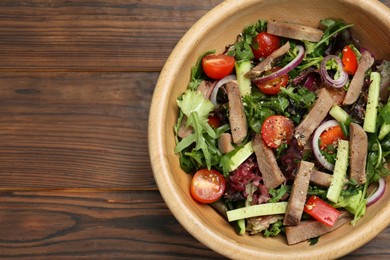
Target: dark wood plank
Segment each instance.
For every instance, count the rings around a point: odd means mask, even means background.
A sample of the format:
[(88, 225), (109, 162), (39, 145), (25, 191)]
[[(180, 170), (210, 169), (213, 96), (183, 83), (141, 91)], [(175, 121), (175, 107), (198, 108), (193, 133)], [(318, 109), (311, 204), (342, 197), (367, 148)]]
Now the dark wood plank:
[(177, 222), (166, 207), (157, 191), (113, 192), (57, 192), (12, 192), (0, 194), (0, 258), (30, 259), (35, 258), (51, 259), (56, 258), (66, 259), (70, 258), (75, 259), (156, 259), (203, 259), (218, 259), (219, 255), (203, 246), (186, 232)]
[(148, 114), (153, 90), (159, 73), (0, 73), (0, 143), (0, 188), (69, 188), (82, 187), (139, 189), (156, 188), (150, 166), (147, 142)]
[(17, 0), (0, 1), (0, 71), (28, 70), (63, 71), (159, 71), (173, 48), (188, 28), (211, 8), (222, 2), (222, 0), (198, 1), (177, 0), (173, 1), (161, 1), (157, 0), (143, 1), (132, 0), (128, 1), (114, 0), (77, 1), (57, 0), (50, 1), (40, 0), (27, 1)]
[[(168, 210), (157, 191), (97, 192), (63, 191), (44, 191), (40, 192), (6, 192), (0, 193), (0, 257), (23, 259), (39, 258), (50, 259), (56, 258), (91, 259), (110, 259), (114, 258), (151, 259), (223, 259), (220, 255), (206, 248), (181, 227)], [(342, 259), (388, 259), (390, 255), (388, 248), (388, 239), (390, 227), (368, 244)]]

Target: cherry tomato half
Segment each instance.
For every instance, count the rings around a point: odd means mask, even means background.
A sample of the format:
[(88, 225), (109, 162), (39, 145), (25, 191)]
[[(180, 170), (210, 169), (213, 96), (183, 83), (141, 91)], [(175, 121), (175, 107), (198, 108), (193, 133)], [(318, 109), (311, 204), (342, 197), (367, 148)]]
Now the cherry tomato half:
[(211, 127), (216, 128), (220, 127), (221, 125), (221, 121), (219, 117), (215, 114), (214, 115), (210, 115), (208, 118), (208, 123)]
[(351, 47), (347, 45), (347, 46), (344, 47), (342, 51), (342, 62), (344, 66), (343, 68), (345, 72), (346, 72), (351, 75), (352, 75), (356, 72), (358, 64), (356, 56), (354, 52)]
[(288, 118), (284, 116), (280, 115), (274, 115), (267, 118), (262, 125), (261, 131), (263, 140), (268, 147), (273, 148), (277, 148), (283, 143), (289, 144), (291, 140), (293, 133), (294, 127), (293, 122)]
[(194, 175), (191, 182), (190, 189), (191, 194), (193, 198), (197, 201), (201, 203), (211, 203), (217, 201), (223, 194), (226, 188), (226, 184), (224, 176), (216, 170), (200, 169)]
[(222, 54), (211, 54), (204, 56), (202, 59), (202, 66), (203, 70), (207, 76), (211, 78), (216, 80), (221, 79), (231, 73), (233, 69), (235, 64), (235, 60), (234, 57)]
[[(259, 89), (261, 91), (266, 94), (270, 95), (274, 95), (280, 92), (280, 88), (286, 86), (288, 82), (289, 76), (288, 78), (288, 74), (284, 74), (286, 75), (283, 75), (274, 79), (267, 81), (266, 82), (257, 84), (257, 86)], [(270, 70), (270, 73), (274, 72), (280, 69), (279, 67), (275, 67)]]
[(261, 32), (257, 34), (257, 35), (253, 40), (252, 46), (254, 45), (258, 47), (252, 47), (252, 50), (254, 55), (256, 59), (263, 58), (267, 57), (268, 56), (273, 52), (280, 47), (280, 39), (279, 37), (275, 35), (269, 34), (266, 32)]

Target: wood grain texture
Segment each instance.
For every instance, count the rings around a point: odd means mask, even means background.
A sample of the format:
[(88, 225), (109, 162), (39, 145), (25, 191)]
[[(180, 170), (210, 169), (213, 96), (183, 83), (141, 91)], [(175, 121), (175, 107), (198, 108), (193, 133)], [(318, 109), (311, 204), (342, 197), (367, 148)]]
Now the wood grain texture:
[[(222, 256), (206, 248), (186, 232), (173, 217), (157, 191), (84, 192), (75, 190), (53, 191), (30, 192), (24, 191), (4, 192), (0, 193), (0, 258), (29, 259), (113, 259), (224, 259)], [(390, 256), (388, 246), (389, 228), (366, 245), (341, 259), (372, 259), (376, 257), (387, 260)]]
[[(185, 0), (92, 0), (88, 1), (50, 0), (2, 0), (0, 4), (0, 222), (0, 258), (9, 259), (225, 259), (200, 243), (182, 228), (167, 208), (156, 187), (151, 170), (147, 147), (147, 130), (150, 101), (161, 68), (175, 45), (191, 25), (222, 0), (189, 1)], [(372, 241), (342, 259), (390, 259), (389, 243), (390, 227)], [(386, 4), (390, 7), (390, 0), (381, 0)]]
[(68, 188), (83, 187), (135, 189), (155, 188), (148, 156), (147, 139), (148, 116), (151, 96), (159, 73), (6, 73), (0, 73), (0, 140), (2, 144), (0, 148), (0, 188)]
[(58, 258), (65, 259), (152, 259), (186, 259), (190, 258), (199, 259), (204, 258), (211, 259), (221, 257), (206, 248), (193, 238), (179, 225), (165, 205), (157, 191), (111, 192), (80, 192), (58, 191), (54, 192), (19, 192), (1, 193), (0, 198), (0, 258), (4, 257), (19, 259), (43, 258), (48, 259)]
[(184, 0), (166, 1), (153, 0), (147, 1), (129, 0), (131, 1), (117, 0), (73, 1), (57, 0), (47, 1), (43, 0), (27, 1), (18, 0), (14, 1), (0, 1), (0, 71), (19, 71), (23, 70), (58, 71), (159, 71), (174, 46), (193, 23), (214, 6), (222, 2), (221, 0), (199, 1), (188, 1)]

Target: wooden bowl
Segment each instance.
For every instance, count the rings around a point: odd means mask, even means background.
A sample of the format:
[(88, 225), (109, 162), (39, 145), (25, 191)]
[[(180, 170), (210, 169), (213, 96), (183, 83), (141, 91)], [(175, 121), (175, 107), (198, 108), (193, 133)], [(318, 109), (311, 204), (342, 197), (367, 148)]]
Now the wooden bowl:
[(175, 141), (173, 128), (177, 118), (178, 110), (175, 99), (186, 89), (190, 79), (190, 71), (199, 56), (208, 50), (215, 49), (218, 53), (223, 51), (226, 45), (235, 42), (237, 36), (245, 26), (255, 23), (259, 19), (277, 19), (317, 26), (322, 18), (341, 18), (354, 25), (353, 32), (363, 45), (373, 52), (376, 58), (390, 59), (390, 9), (378, 1), (361, 0), (249, 0), (242, 1), (228, 0), (211, 10), (191, 28), (178, 43), (163, 68), (153, 96), (149, 122), (149, 143), (150, 157), (154, 174), (160, 193), (173, 214), (185, 229), (201, 242), (213, 250), (229, 258), (240, 259), (269, 258), (288, 259), (333, 259), (349, 253), (366, 243), (390, 224), (390, 180), (387, 181), (387, 192), (379, 202), (369, 207), (364, 217), (354, 226), (348, 224), (322, 237), (314, 247), (305, 242), (289, 246), (284, 237), (274, 238), (264, 238), (260, 236), (237, 235), (231, 225), (209, 206), (196, 203), (189, 193), (190, 176), (180, 169), (178, 157), (174, 152)]

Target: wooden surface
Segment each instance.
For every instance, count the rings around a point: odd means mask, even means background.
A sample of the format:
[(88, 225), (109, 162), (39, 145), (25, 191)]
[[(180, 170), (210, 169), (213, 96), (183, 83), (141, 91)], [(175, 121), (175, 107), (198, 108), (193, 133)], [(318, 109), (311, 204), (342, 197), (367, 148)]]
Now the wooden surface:
[[(216, 259), (222, 257), (201, 244), (186, 232), (170, 213), (160, 195), (153, 178), (148, 155), (147, 137), (148, 115), (152, 94), (160, 71), (171, 50), (190, 26), (209, 10), (223, 1), (154, 0), (144, 1), (94, 0), (88, 1), (44, 0), (0, 0), (0, 229), (0, 258), (29, 259), (35, 258), (46, 259), (146, 258), (159, 259)], [(390, 259), (390, 227), (373, 240), (343, 259)], [(390, 1), (381, 1), (390, 6)]]

